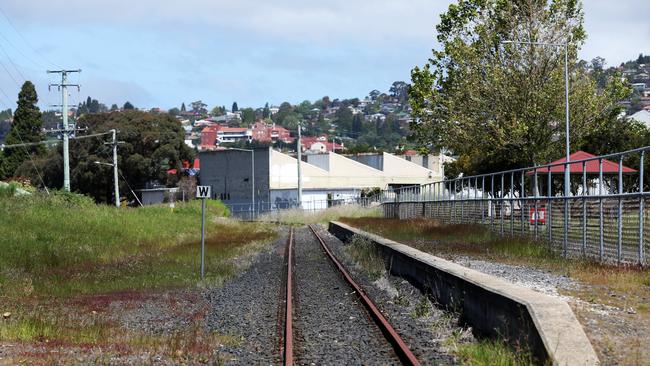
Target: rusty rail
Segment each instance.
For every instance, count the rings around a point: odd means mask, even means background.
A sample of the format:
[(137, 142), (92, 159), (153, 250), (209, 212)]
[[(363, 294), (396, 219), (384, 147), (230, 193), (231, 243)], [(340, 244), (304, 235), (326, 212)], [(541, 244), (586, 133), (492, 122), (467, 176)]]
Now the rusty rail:
[(308, 226), (320, 243), (325, 252), (329, 258), (339, 270), (345, 279), (354, 290), (366, 308), (370, 315), (394, 349), (396, 353), (404, 365), (421, 365), (417, 359), (406, 344), (392, 326), (383, 315), (374, 303), (367, 295), (363, 289), (354, 280), (343, 266), (336, 258), (312, 225)]

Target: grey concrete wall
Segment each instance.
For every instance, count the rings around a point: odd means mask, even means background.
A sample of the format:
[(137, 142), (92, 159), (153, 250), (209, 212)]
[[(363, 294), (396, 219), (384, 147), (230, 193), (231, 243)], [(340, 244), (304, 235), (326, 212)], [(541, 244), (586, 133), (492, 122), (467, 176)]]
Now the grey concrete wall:
[(344, 155), (348, 158), (378, 170), (383, 171), (383, 154), (359, 154), (357, 155)]
[[(212, 199), (221, 199), (224, 203), (242, 205), (251, 203), (252, 195), (251, 162), (251, 153), (246, 151), (230, 150), (202, 152), (199, 155), (201, 167), (199, 178), (199, 184), (212, 186)], [(257, 203), (269, 201), (269, 176), (270, 152), (269, 148), (257, 148), (255, 152), (255, 199)]]
[(514, 345), (524, 345), (529, 347), (540, 364), (549, 362), (556, 365), (597, 365), (599, 361), (593, 348), (569, 306), (562, 300), (527, 289), (414, 249), (405, 245), (389, 240), (337, 222), (331, 222), (328, 230), (344, 242), (355, 234), (363, 236), (374, 243), (385, 260), (387, 268), (394, 274), (406, 278), (417, 287), (429, 294), (440, 304), (461, 314), (461, 320), (473, 327), (475, 331), (493, 337), (502, 337)]

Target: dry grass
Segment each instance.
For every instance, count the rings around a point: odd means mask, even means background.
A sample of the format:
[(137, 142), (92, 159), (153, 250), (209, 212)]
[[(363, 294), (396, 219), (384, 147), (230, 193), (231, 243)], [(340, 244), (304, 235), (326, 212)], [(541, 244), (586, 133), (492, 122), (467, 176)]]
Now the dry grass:
[[(581, 284), (575, 288), (559, 289), (560, 293), (574, 298), (572, 306), (592, 342), (602, 361), (606, 364), (610, 363), (632, 365), (643, 364), (650, 356), (650, 351), (640, 345), (643, 339), (650, 339), (650, 272), (647, 268), (611, 266), (587, 260), (565, 259), (550, 250), (545, 242), (535, 242), (528, 238), (502, 237), (479, 225), (446, 225), (434, 220), (415, 219), (405, 220), (370, 218), (342, 218), (343, 222), (362, 229), (406, 244), (441, 257), (467, 256), (472, 258), (531, 267), (566, 276)], [(590, 310), (592, 304), (598, 309), (603, 305), (610, 310)], [(484, 351), (471, 349), (468, 354), (480, 354)], [(499, 356), (486, 354), (487, 359)]]
[(303, 225), (323, 223), (338, 220), (343, 217), (357, 218), (366, 217), (381, 217), (380, 207), (374, 206), (366, 207), (358, 205), (341, 205), (332, 207), (322, 210), (314, 210), (314, 211), (298, 209), (291, 209), (272, 212), (261, 216), (258, 221), (269, 222), (277, 222), (289, 225)]
[[(102, 356), (138, 357), (148, 354), (160, 354), (181, 361), (191, 355), (191, 361), (184, 363), (197, 363), (202, 359), (215, 361), (214, 349), (221, 343), (228, 341), (228, 336), (205, 333), (200, 324), (201, 312), (196, 309), (180, 309), (173, 316), (190, 316), (189, 326), (161, 334), (124, 329), (118, 322), (126, 309), (111, 309), (111, 303), (136, 306), (144, 301), (155, 301), (171, 291), (173, 297), (181, 293), (197, 294), (201, 287), (220, 284), (247, 264), (252, 255), (268, 245), (276, 235), (271, 225), (244, 223), (224, 218), (228, 211), (218, 202), (211, 202), (209, 207), (206, 246), (206, 280), (199, 279), (200, 227), (200, 203), (179, 204), (175, 210), (160, 206), (117, 210), (112, 207), (94, 205), (84, 198), (69, 193), (48, 197), (37, 194), (29, 197), (0, 197), (0, 218), (4, 224), (0, 230), (0, 313), (11, 312), (10, 318), (0, 321), (0, 343), (17, 343), (29, 362), (48, 364), (50, 349), (100, 349), (97, 355), (100, 364)], [(186, 304), (201, 303), (201, 297), (196, 297)]]

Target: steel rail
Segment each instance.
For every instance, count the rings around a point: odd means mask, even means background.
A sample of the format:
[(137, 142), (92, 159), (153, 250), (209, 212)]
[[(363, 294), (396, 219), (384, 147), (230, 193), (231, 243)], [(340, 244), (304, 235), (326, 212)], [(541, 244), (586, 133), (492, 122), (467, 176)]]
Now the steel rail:
[(329, 258), (339, 270), (345, 279), (356, 292), (357, 296), (362, 300), (362, 302), (377, 325), (382, 331), (386, 338), (392, 345), (397, 355), (405, 365), (421, 365), (420, 363), (399, 335), (383, 315), (371, 299), (367, 296), (365, 292), (354, 280), (343, 266), (336, 258), (312, 225), (308, 226), (320, 243), (325, 252)]
[(287, 255), (286, 304), (285, 309), (284, 352), (284, 366), (293, 366), (293, 326), (292, 324), (293, 308), (292, 289), (293, 285), (292, 281), (293, 265), (293, 235), (294, 231), (291, 227), (288, 240)]

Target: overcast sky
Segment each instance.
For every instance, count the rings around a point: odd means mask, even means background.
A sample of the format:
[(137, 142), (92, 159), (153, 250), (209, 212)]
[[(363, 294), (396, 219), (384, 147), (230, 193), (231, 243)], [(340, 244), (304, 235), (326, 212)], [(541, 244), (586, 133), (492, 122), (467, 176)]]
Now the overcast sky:
[[(267, 102), (277, 104), (286, 101), (297, 103), (305, 99), (314, 100), (325, 95), (341, 98), (364, 97), (372, 88), (386, 91), (394, 80), (408, 81), (411, 68), (424, 63), (436, 45), (434, 27), (451, 0), (335, 0), (321, 1), (299, 0), (186, 0), (182, 2), (166, 0), (2, 0), (0, 18), (0, 107), (14, 106), (19, 85), (26, 79), (34, 81), (41, 100), (41, 107), (59, 103), (60, 94), (47, 89), (48, 82), (58, 82), (57, 77), (44, 73), (47, 68), (83, 69), (81, 75), (72, 76), (70, 82), (82, 84), (81, 92), (70, 91), (71, 102), (75, 104), (89, 95), (108, 105), (115, 103), (121, 106), (127, 99), (138, 107), (172, 107), (200, 99), (210, 106), (219, 105), (260, 106)], [(586, 26), (589, 37), (581, 53), (582, 58), (604, 57), (610, 66), (636, 57), (639, 53), (650, 54), (650, 0), (585, 0)]]

